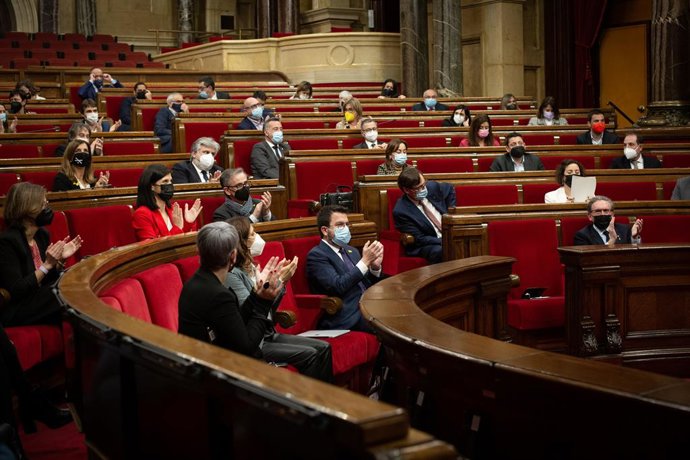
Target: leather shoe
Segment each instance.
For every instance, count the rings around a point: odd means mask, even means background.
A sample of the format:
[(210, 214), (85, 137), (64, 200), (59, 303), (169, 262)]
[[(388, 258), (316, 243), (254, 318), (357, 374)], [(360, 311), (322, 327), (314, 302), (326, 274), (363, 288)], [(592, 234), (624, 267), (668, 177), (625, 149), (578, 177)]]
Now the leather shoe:
[(72, 421), (72, 416), (69, 410), (60, 408), (51, 403), (45, 396), (38, 391), (33, 391), (28, 398), (28, 401), (21, 402), (20, 411), (22, 423), (25, 433), (32, 433), (36, 432), (36, 426), (34, 421), (38, 421), (53, 429), (61, 427)]

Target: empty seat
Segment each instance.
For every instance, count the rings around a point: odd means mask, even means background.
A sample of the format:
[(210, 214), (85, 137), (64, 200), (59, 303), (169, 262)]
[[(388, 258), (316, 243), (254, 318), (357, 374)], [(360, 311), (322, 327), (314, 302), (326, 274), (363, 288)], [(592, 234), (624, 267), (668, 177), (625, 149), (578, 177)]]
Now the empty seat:
[(19, 175), (15, 173), (4, 172), (0, 172), (0, 195), (6, 195), (10, 187), (20, 181)]
[(456, 206), (476, 206), (491, 205), (514, 204), (518, 204), (518, 191), (516, 186), (512, 184), (500, 185), (463, 185), (455, 187), (456, 195)]
[(559, 188), (559, 185), (552, 183), (524, 183), (523, 186), (523, 204), (532, 204), (545, 203), (544, 198), (545, 194)]
[(658, 215), (656, 216), (639, 216), (644, 222), (644, 228), (642, 234), (642, 243), (690, 243), (690, 215)]
[(307, 212), (305, 215), (305, 207), (308, 207), (314, 201), (318, 201), (321, 193), (335, 192), (339, 186), (353, 187), (353, 176), (352, 165), (350, 161), (330, 161), (326, 162), (300, 162), (295, 164), (295, 175), (297, 194), (297, 198), (289, 200), (288, 205), (288, 217), (300, 217), (311, 214)]
[(151, 323), (151, 317), (144, 291), (140, 282), (133, 278), (126, 278), (98, 295), (101, 297), (110, 297), (115, 299), (121, 307), (122, 312), (146, 322)]
[(472, 158), (446, 158), (419, 158), (417, 161), (417, 168), (423, 173), (429, 173), (472, 172), (473, 170)]
[(121, 246), (136, 242), (135, 236), (131, 221), (131, 207), (126, 205), (116, 205), (91, 208), (72, 209), (65, 211), (68, 219), (69, 226), (74, 236), (80, 235), (84, 242), (78, 252), (78, 258), (95, 255), (115, 247)]
[(155, 153), (155, 143), (148, 141), (119, 142), (113, 141), (108, 141), (103, 144), (103, 151), (104, 155), (146, 155)]
[(40, 148), (36, 145), (14, 144), (0, 144), (0, 158), (33, 158), (41, 156)]
[(370, 175), (377, 175), (378, 166), (382, 163), (384, 163), (383, 159), (367, 159), (365, 160), (356, 160), (356, 170), (357, 176)]
[(182, 288), (182, 283), (179, 270), (174, 264), (166, 263), (151, 268), (135, 274), (133, 277), (139, 281), (145, 294), (152, 322), (157, 325), (176, 332), (178, 327), (178, 301)]
[(20, 174), (22, 181), (29, 182), (40, 185), (44, 186), (46, 190), (51, 191), (53, 186), (54, 180), (57, 172), (51, 171), (27, 171)]
[(112, 169), (109, 171), (110, 175), (109, 183), (114, 187), (137, 187), (139, 179), (143, 170), (142, 168), (122, 168), (120, 169)]
[(657, 199), (656, 182), (598, 182), (596, 190), (597, 194), (606, 196), (615, 201), (631, 201), (635, 200), (652, 201)]

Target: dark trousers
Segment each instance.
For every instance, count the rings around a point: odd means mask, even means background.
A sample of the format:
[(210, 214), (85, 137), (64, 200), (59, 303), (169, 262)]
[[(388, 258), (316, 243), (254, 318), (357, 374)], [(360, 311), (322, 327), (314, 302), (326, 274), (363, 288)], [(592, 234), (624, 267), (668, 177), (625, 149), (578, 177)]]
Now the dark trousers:
[(15, 390), (20, 399), (25, 399), (31, 390), (30, 385), (26, 379), (18, 358), (16, 350), (6, 333), (4, 328), (0, 327), (0, 423), (9, 423), (14, 425), (14, 417), (12, 403), (12, 397), (13, 389)]
[(285, 334), (276, 333), (265, 338), (262, 348), (263, 357), (267, 362), (286, 363), (297, 368), (301, 374), (327, 382), (332, 382), (332, 357), (330, 345), (324, 341), (316, 339)]

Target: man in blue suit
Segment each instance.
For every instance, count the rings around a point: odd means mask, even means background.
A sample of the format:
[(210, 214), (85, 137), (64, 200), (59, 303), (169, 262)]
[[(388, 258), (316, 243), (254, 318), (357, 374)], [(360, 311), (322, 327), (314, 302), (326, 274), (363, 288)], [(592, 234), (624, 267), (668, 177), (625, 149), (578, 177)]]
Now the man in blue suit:
[(311, 249), (307, 256), (306, 271), (312, 293), (342, 298), (343, 308), (334, 315), (324, 315), (319, 322), (319, 329), (347, 329), (373, 333), (373, 331), (359, 311), (359, 301), (363, 292), (380, 279), (383, 256), (383, 246), (379, 241), (368, 242), (364, 245), (361, 257), (358, 250), (348, 244), (350, 240), (350, 227), (346, 208), (339, 206), (325, 206), (319, 211), (317, 222), (322, 239), (318, 245)]
[(171, 93), (166, 100), (167, 106), (160, 109), (156, 115), (154, 126), (154, 133), (160, 140), (160, 145), (159, 149), (160, 153), (171, 153), (173, 150), (173, 144), (172, 133), (175, 117), (182, 112), (188, 112), (188, 108), (184, 101), (183, 95), (179, 93)]
[(91, 69), (89, 80), (82, 85), (78, 91), (78, 94), (82, 100), (89, 99), (97, 100), (97, 93), (101, 91), (104, 86), (109, 86), (117, 88), (123, 88), (122, 84), (107, 73), (103, 73), (102, 69), (95, 67)]
[(426, 181), (421, 172), (415, 168), (407, 168), (398, 176), (398, 186), (404, 195), (396, 202), (393, 212), (393, 217), (396, 229), (402, 233), (408, 233), (414, 237), (414, 243), (406, 247), (407, 256), (422, 257), (432, 263), (439, 263), (442, 259), (442, 243), (441, 222), (443, 214), (456, 205), (456, 197), (454, 187), (450, 184), (431, 181)]

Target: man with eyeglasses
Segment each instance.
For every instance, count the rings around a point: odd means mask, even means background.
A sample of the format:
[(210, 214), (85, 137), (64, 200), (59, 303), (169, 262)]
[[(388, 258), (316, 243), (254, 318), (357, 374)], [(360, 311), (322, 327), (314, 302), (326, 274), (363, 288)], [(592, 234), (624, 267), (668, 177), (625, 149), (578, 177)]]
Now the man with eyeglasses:
[(612, 200), (604, 196), (595, 196), (589, 200), (587, 205), (588, 217), (592, 223), (577, 232), (574, 238), (574, 245), (606, 245), (612, 248), (616, 243), (627, 244), (639, 244), (641, 241), (641, 235), (643, 220), (638, 218), (632, 226), (620, 223), (615, 223), (614, 208), (614, 204)]
[(182, 112), (188, 113), (188, 106), (185, 104), (183, 95), (179, 93), (171, 93), (166, 100), (167, 106), (160, 109), (156, 115), (154, 126), (154, 133), (160, 140), (159, 152), (164, 153), (171, 153), (173, 149), (172, 136), (172, 129), (175, 118)]
[(240, 216), (248, 217), (252, 223), (271, 221), (277, 219), (272, 214), (270, 209), (272, 197), (270, 192), (266, 191), (262, 194), (260, 199), (254, 198), (250, 195), (251, 189), (248, 181), (248, 177), (242, 168), (229, 168), (224, 170), (220, 177), (220, 184), (223, 190), (225, 197), (225, 202), (214, 211), (213, 217), (213, 221), (225, 221), (231, 217)]
[(252, 176), (257, 179), (279, 178), (279, 167), (280, 161), (289, 152), (290, 148), (289, 144), (284, 141), (282, 124), (279, 118), (268, 118), (264, 126), (264, 131), (265, 139), (253, 146), (250, 158)]
[(215, 86), (215, 81), (209, 76), (201, 78), (198, 82), (198, 90), (199, 94), (196, 99), (211, 100), (230, 99), (229, 93), (221, 91), (216, 91)]
[(372, 118), (369, 117), (362, 120), (361, 125), (361, 133), (364, 141), (354, 146), (353, 149), (387, 149), (387, 144), (378, 140), (378, 135), (377, 122)]
[(322, 240), (318, 245), (311, 249), (307, 256), (306, 271), (311, 293), (342, 298), (342, 308), (333, 315), (323, 315), (319, 322), (319, 329), (345, 329), (373, 333), (372, 329), (359, 311), (359, 301), (364, 291), (379, 280), (382, 274), (383, 246), (379, 241), (365, 242), (361, 256), (357, 249), (349, 245), (351, 237), (347, 209), (341, 206), (324, 206), (317, 215), (317, 223)]
[(244, 100), (242, 111), (246, 115), (235, 129), (242, 130), (263, 130), (264, 126), (264, 121), (268, 118), (273, 116), (272, 111), (264, 108), (263, 102), (254, 97), (250, 97)]
[(404, 195), (397, 201), (393, 210), (393, 217), (396, 229), (402, 233), (406, 233), (414, 236), (414, 242), (406, 246), (405, 251), (408, 256), (425, 258), (431, 264), (441, 262), (442, 258), (442, 215), (448, 212), (449, 207), (455, 207), (456, 203), (455, 189), (451, 184), (431, 181), (426, 181), (421, 172), (416, 168), (405, 168), (398, 177), (398, 186)]

